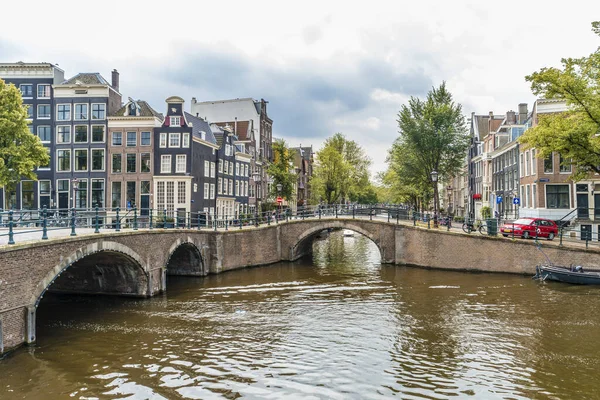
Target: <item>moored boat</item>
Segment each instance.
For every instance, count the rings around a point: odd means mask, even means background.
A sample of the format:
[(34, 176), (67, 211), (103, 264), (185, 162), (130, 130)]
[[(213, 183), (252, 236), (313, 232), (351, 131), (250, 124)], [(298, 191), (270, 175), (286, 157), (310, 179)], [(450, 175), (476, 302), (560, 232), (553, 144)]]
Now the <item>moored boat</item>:
[(600, 285), (600, 270), (596, 269), (589, 269), (578, 266), (572, 266), (568, 267), (564, 266), (544, 265), (538, 265), (536, 268), (536, 275), (533, 277), (542, 281), (548, 280), (573, 284), (590, 285)]

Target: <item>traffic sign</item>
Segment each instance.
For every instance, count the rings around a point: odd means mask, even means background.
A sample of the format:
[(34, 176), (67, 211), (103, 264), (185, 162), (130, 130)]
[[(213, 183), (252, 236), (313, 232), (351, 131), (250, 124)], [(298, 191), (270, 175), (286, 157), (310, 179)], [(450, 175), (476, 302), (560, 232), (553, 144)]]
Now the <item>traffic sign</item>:
[(520, 204), (520, 198), (516, 197), (513, 200), (513, 204), (518, 205)]
[(496, 196), (496, 203), (498, 204), (502, 203), (503, 199), (503, 197), (502, 196), (498, 196), (497, 198)]
[(281, 204), (283, 202), (283, 198), (281, 197), (277, 197), (276, 201), (277, 201), (278, 204)]

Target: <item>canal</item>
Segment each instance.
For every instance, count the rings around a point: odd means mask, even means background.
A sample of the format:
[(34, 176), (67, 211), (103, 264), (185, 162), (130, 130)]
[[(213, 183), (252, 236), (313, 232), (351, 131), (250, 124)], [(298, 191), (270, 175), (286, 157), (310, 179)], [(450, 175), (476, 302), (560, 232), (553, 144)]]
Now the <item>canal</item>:
[(600, 289), (536, 282), (526, 277), (498, 274), (476, 274), (380, 265), (378, 248), (361, 235), (346, 237), (335, 231), (326, 239), (315, 242), (313, 256), (291, 263), (283, 263), (200, 278), (169, 279), (167, 294), (148, 300), (102, 297), (46, 296), (38, 309), (38, 346), (21, 348), (0, 361), (0, 399), (150, 399), (321, 398), (326, 399), (425, 398), (429, 399), (458, 398), (597, 398), (600, 377)]

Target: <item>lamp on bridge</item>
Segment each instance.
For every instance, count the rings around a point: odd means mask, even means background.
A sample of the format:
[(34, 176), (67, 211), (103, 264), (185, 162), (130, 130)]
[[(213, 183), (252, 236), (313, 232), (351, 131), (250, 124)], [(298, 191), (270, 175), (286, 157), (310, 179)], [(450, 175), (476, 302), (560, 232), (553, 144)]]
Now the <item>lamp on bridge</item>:
[(438, 228), (437, 207), (437, 201), (438, 195), (437, 190), (438, 172), (434, 169), (431, 173), (431, 180), (433, 184), (434, 194), (434, 217), (433, 215), (434, 223), (434, 228)]
[(78, 190), (78, 186), (79, 182), (77, 178), (76, 177), (72, 179), (71, 182), (73, 189), (73, 208), (75, 209), (77, 205), (76, 203), (76, 199)]
[(449, 184), (446, 188), (446, 189), (448, 196), (448, 203), (447, 210), (448, 216), (450, 215), (453, 207), (453, 199), (452, 195), (453, 187), (450, 185)]

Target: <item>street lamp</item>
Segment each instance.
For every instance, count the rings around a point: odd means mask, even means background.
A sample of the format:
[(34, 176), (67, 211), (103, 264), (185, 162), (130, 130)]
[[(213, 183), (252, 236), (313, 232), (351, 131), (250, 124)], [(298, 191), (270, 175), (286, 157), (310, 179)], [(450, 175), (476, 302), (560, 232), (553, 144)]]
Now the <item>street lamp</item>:
[(448, 195), (448, 204), (447, 208), (448, 216), (450, 215), (453, 207), (453, 194), (452, 196), (453, 187), (450, 185), (449, 184), (446, 188)]
[(431, 173), (431, 179), (433, 184), (434, 194), (434, 228), (438, 228), (437, 209), (437, 190), (438, 172), (434, 170)]
[(75, 210), (76, 206), (76, 197), (78, 189), (78, 186), (79, 182), (77, 178), (76, 177), (71, 180), (71, 181), (73, 189), (73, 207)]

